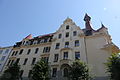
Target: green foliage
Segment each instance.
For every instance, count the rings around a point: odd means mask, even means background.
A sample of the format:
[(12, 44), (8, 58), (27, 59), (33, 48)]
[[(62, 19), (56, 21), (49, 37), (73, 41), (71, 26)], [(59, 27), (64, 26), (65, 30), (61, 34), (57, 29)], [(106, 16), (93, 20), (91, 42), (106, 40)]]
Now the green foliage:
[(10, 66), (8, 66), (8, 68), (4, 71), (3, 75), (2, 75), (0, 80), (19, 80), (20, 67), (18, 64), (14, 64)]
[(108, 74), (109, 72), (110, 78), (112, 80), (120, 80), (120, 56), (116, 54), (112, 54), (111, 57), (108, 58), (108, 62), (106, 63), (107, 69)]
[(49, 68), (48, 64), (45, 60), (41, 59), (41, 60), (37, 62), (34, 66), (32, 70), (32, 79), (35, 80), (49, 80)]
[(70, 70), (70, 78), (73, 80), (89, 80), (91, 78), (89, 74), (89, 69), (86, 64), (80, 61), (81, 60), (77, 60), (74, 62), (73, 63)]

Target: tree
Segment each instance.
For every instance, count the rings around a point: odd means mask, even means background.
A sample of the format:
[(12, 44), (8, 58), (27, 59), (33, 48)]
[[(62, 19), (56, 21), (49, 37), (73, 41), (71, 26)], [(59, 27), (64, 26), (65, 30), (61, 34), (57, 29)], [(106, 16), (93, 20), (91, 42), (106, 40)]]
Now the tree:
[(112, 80), (120, 80), (120, 56), (116, 54), (112, 54), (108, 59), (107, 64), (106, 62), (107, 70), (108, 74), (109, 72), (110, 78)]
[(70, 78), (73, 80), (89, 80), (91, 78), (89, 74), (89, 69), (86, 64), (80, 61), (81, 60), (77, 60), (74, 62), (73, 63), (71, 66), (70, 73)]
[(43, 59), (41, 59), (41, 60), (37, 62), (34, 66), (32, 70), (32, 79), (35, 80), (49, 80), (50, 76), (49, 78), (49, 69), (48, 62), (47, 62)]
[(15, 63), (15, 64), (8, 66), (8, 68), (4, 71), (3, 75), (2, 75), (0, 80), (19, 80), (20, 76), (19, 78), (20, 68), (20, 66), (19, 65)]

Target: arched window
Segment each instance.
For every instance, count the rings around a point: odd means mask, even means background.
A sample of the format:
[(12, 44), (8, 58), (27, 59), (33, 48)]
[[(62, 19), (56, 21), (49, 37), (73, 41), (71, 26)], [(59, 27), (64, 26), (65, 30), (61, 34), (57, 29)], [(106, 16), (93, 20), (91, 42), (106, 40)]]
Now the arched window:
[(68, 69), (66, 68), (64, 68), (63, 72), (64, 70), (64, 77), (68, 77)]

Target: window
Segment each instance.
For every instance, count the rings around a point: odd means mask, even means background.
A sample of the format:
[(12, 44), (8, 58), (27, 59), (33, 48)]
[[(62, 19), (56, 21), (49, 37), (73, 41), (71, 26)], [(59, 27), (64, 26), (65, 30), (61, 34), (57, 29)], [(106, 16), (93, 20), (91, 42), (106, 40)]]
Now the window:
[(33, 58), (32, 63), (30, 64), (34, 65), (36, 60), (36, 58)]
[(54, 62), (57, 62), (58, 61), (58, 57), (59, 55), (58, 54), (54, 54)]
[(1, 61), (4, 61), (6, 56), (2, 56)]
[(29, 70), (28, 77), (29, 78), (30, 78), (32, 74), (32, 70)]
[(76, 40), (75, 43), (75, 47), (79, 46), (79, 40)]
[(17, 55), (18, 51), (16, 51), (15, 53), (15, 57)]
[(68, 69), (66, 68), (64, 68), (64, 77), (68, 77)]
[(20, 54), (22, 54), (23, 50), (22, 48), (19, 53)]
[(75, 59), (80, 59), (80, 52), (75, 52)]
[(62, 34), (59, 34), (58, 36), (59, 40), (62, 36)]
[(25, 58), (23, 65), (27, 65), (26, 64), (28, 60), (28, 58)]
[(11, 56), (13, 56), (15, 52), (14, 50)]
[(44, 47), (43, 52), (44, 53), (50, 52), (50, 47)]
[(63, 59), (68, 59), (68, 52), (64, 52), (64, 56)]
[(0, 50), (0, 54), (2, 54), (3, 50)]
[(30, 54), (31, 50), (32, 49), (28, 49), (27, 55), (28, 54)]
[(20, 60), (20, 58), (17, 58), (16, 63), (18, 64)]
[(56, 43), (56, 45), (55, 49), (59, 49), (60, 43)]
[(67, 24), (66, 29), (69, 29), (69, 25), (68, 26)]
[(40, 48), (36, 48), (35, 50), (35, 54), (37, 54), (39, 49)]
[(10, 59), (7, 64), (8, 67), (11, 61)]
[(9, 49), (6, 49), (5, 53), (6, 55), (9, 51)]
[(69, 32), (66, 32), (66, 37), (69, 37)]
[(53, 68), (52, 73), (52, 77), (56, 77), (57, 73), (57, 68)]
[(65, 42), (65, 48), (68, 48), (69, 46), (69, 42)]
[(42, 57), (42, 59), (46, 62), (48, 62), (49, 58), (50, 57)]
[(21, 70), (20, 73), (20, 77), (22, 77), (24, 70)]
[(73, 36), (76, 36), (77, 34), (77, 32), (75, 31), (73, 31)]
[(13, 65), (14, 61), (15, 60), (12, 60), (10, 65)]

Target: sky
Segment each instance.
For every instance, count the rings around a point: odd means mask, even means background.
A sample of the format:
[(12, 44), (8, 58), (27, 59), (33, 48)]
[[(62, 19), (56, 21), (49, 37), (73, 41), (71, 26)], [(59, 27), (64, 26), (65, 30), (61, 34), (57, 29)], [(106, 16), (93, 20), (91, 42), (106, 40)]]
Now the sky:
[(0, 0), (0, 46), (2, 47), (11, 46), (15, 44), (16, 42), (20, 41), (25, 37), (30, 34), (31, 34), (35, 37), (41, 35), (52, 33), (59, 29), (60, 26), (67, 17), (71, 18), (81, 29), (85, 28), (84, 22), (83, 20), (85, 13), (88, 13), (89, 16), (91, 16), (91, 21), (92, 25), (95, 30), (100, 28), (101, 26), (101, 22), (107, 27), (110, 35), (111, 35), (112, 39), (112, 40), (116, 45), (120, 47), (120, 36), (119, 38), (120, 33), (119, 28), (120, 30), (120, 4), (120, 0)]

